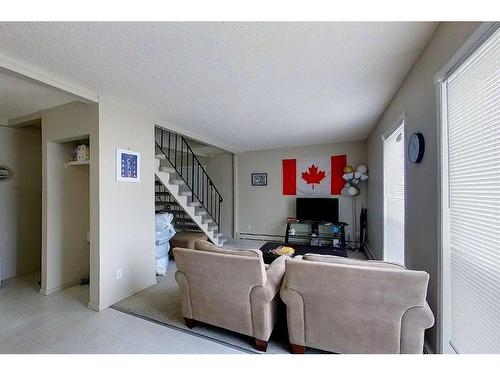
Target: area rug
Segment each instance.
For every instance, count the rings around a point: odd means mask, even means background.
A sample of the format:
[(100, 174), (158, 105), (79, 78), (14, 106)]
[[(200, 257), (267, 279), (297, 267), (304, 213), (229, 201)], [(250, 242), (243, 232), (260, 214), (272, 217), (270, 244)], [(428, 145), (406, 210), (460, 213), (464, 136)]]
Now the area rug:
[[(176, 329), (234, 348), (246, 353), (261, 353), (254, 348), (254, 342), (253, 338), (199, 322), (193, 329), (186, 328), (182, 314), (178, 287), (175, 277), (175, 262), (171, 259), (166, 276), (157, 277), (157, 284), (119, 302), (112, 306), (114, 309)], [(278, 354), (289, 354), (288, 334), (286, 324), (286, 315), (284, 309), (281, 318), (277, 323), (269, 341), (267, 353)], [(319, 351), (308, 349), (307, 353), (322, 353)]]

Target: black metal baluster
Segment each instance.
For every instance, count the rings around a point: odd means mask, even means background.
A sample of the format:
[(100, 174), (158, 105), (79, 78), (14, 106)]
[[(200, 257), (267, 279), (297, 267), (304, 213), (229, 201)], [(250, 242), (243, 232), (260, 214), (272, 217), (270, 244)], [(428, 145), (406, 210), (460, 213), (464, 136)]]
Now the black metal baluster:
[(171, 160), (171, 132), (168, 132), (168, 159)]
[(181, 146), (180, 155), (181, 159), (180, 163), (181, 177), (184, 177), (183, 162), (183, 149), (184, 143), (182, 139), (181, 140)]
[(174, 156), (174, 167), (177, 171), (177, 134), (175, 134), (175, 139)]

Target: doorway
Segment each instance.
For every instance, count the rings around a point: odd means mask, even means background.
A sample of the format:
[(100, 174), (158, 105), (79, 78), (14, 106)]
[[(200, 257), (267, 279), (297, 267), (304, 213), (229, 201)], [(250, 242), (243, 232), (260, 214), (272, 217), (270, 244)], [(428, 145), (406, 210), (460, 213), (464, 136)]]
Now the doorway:
[(383, 138), (384, 192), (384, 260), (399, 263), (404, 265), (405, 259), (405, 163), (404, 120), (397, 122), (395, 127)]

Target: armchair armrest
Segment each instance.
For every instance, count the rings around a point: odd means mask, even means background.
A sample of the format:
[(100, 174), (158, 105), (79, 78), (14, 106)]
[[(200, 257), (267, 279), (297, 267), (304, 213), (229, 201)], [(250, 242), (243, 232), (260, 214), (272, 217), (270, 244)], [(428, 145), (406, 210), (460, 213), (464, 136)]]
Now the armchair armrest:
[(279, 291), (281, 287), (281, 283), (285, 272), (285, 262), (288, 257), (283, 255), (273, 261), (267, 269), (266, 272), (267, 276), (267, 280), (264, 286), (264, 290), (266, 297), (268, 301), (272, 300)]
[(417, 306), (410, 309), (405, 312), (403, 316), (403, 324), (409, 324), (414, 325), (420, 328), (425, 329), (431, 328), (434, 324), (435, 319), (433, 314), (427, 302), (425, 302), (424, 306)]
[(401, 323), (400, 354), (421, 354), (423, 350), (424, 340), (424, 333), (425, 329), (430, 328), (434, 325), (434, 316), (427, 302), (422, 306), (416, 306), (409, 309), (402, 315)]
[(273, 261), (266, 271), (267, 279), (263, 285), (254, 286), (250, 291), (251, 313), (252, 317), (253, 335), (256, 339), (267, 341), (272, 331), (278, 316), (279, 292), (281, 287), (281, 283), (285, 272), (285, 262), (288, 256), (281, 256)]

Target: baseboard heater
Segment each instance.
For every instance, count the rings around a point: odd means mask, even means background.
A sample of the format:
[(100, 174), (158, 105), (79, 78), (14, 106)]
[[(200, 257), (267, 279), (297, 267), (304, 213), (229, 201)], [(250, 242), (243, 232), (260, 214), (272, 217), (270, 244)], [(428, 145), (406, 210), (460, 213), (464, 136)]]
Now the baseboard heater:
[(282, 235), (265, 234), (249, 233), (241, 233), (241, 231), (238, 235), (238, 238), (244, 240), (266, 241), (272, 241), (283, 242), (285, 237)]

